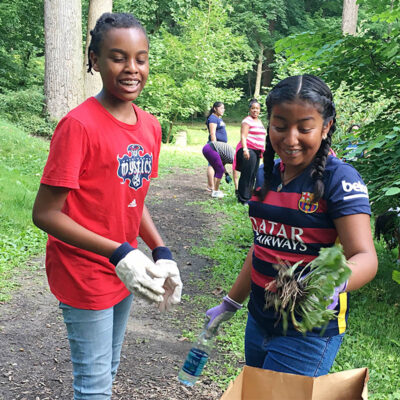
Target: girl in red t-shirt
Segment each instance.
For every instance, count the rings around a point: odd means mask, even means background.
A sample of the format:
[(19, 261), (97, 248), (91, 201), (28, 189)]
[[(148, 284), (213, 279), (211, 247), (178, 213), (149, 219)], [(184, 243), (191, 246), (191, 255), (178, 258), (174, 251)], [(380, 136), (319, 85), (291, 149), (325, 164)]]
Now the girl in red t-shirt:
[[(103, 84), (102, 90), (67, 114), (59, 123), (52, 138), (49, 155), (33, 209), (33, 222), (49, 234), (46, 253), (46, 270), (51, 291), (59, 301), (67, 328), (74, 374), (74, 398), (110, 398), (112, 383), (118, 368), (123, 339), (134, 292), (158, 304), (162, 310), (180, 301), (182, 286), (179, 271), (170, 251), (164, 244), (144, 203), (151, 178), (157, 177), (159, 155), (161, 140), (161, 128), (156, 118), (132, 104), (144, 88), (149, 72), (149, 42), (144, 28), (131, 14), (104, 13), (99, 19), (91, 33), (88, 72), (95, 71), (100, 73)], [(137, 235), (151, 248), (154, 262), (137, 249)]]

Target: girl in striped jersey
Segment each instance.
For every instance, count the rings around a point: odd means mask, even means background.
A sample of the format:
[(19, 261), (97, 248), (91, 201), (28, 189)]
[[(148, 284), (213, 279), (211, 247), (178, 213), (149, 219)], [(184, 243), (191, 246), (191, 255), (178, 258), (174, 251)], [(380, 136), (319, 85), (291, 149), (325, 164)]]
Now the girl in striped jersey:
[[(229, 320), (249, 295), (249, 310), (245, 336), (245, 353), (247, 365), (276, 371), (309, 376), (327, 375), (331, 367), (342, 342), (347, 323), (348, 309), (348, 292), (358, 289), (373, 279), (377, 270), (377, 258), (371, 233), (368, 191), (359, 174), (352, 166), (329, 154), (332, 136), (336, 128), (336, 110), (330, 89), (320, 78), (310, 75), (290, 76), (278, 83), (269, 94), (266, 101), (269, 124), (264, 155), (264, 165), (258, 171), (256, 182), (256, 191), (249, 202), (249, 212), (254, 234), (254, 240), (240, 273), (231, 289), (221, 304), (207, 311), (206, 315), (209, 319), (208, 328), (215, 329), (221, 321)], [(341, 243), (352, 274), (347, 282), (336, 290), (328, 307), (336, 312), (337, 318), (330, 321), (327, 326), (316, 327), (304, 336), (289, 320), (287, 332), (283, 335), (282, 322), (276, 314), (274, 308), (265, 308), (265, 289), (271, 287), (278, 271), (273, 267), (281, 260), (292, 265), (299, 261), (303, 267), (318, 256), (320, 248), (333, 246), (338, 239)], [(275, 160), (275, 153), (280, 159)]]
[(249, 109), (249, 115), (242, 121), (241, 128), (241, 139), (236, 148), (236, 152), (233, 169), (241, 172), (236, 194), (239, 202), (244, 204), (250, 199), (253, 189), (257, 170), (258, 170), (260, 158), (262, 156), (265, 146), (265, 140), (266, 132), (263, 123), (259, 118), (260, 110), (260, 104), (256, 99), (250, 100)]

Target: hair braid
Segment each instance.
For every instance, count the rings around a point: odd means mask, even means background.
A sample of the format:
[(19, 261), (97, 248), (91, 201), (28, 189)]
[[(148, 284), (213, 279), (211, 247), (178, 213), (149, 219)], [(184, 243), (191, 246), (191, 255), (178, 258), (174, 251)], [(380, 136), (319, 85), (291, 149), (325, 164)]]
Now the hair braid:
[(313, 193), (314, 197), (313, 201), (315, 202), (319, 201), (322, 197), (324, 193), (324, 189), (323, 176), (325, 169), (329, 151), (331, 146), (332, 136), (336, 129), (336, 111), (334, 103), (328, 98), (321, 95), (322, 103), (325, 102), (324, 110), (329, 111), (325, 114), (331, 114), (324, 116), (324, 126), (332, 120), (332, 124), (326, 138), (322, 140), (320, 147), (314, 159), (313, 165), (311, 171), (311, 176), (314, 181), (314, 188)]

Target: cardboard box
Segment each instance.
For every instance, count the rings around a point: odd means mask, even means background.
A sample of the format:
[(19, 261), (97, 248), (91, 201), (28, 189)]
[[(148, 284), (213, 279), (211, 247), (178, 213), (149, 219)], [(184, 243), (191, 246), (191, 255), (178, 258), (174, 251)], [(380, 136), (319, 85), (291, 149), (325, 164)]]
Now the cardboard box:
[(367, 368), (360, 368), (326, 375), (315, 378), (278, 372), (245, 366), (239, 375), (233, 382), (231, 381), (227, 389), (220, 400), (367, 400), (368, 396), (367, 389), (367, 384), (369, 377)]

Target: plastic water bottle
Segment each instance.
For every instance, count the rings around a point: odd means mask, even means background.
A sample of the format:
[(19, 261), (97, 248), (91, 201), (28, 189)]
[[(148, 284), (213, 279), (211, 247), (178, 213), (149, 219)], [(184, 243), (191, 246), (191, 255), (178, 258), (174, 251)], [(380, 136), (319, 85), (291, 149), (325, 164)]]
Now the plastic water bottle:
[(201, 374), (206, 363), (208, 359), (213, 346), (213, 341), (216, 332), (212, 332), (204, 328), (197, 338), (189, 352), (179, 373), (178, 377), (179, 381), (187, 386), (193, 386), (198, 379)]

